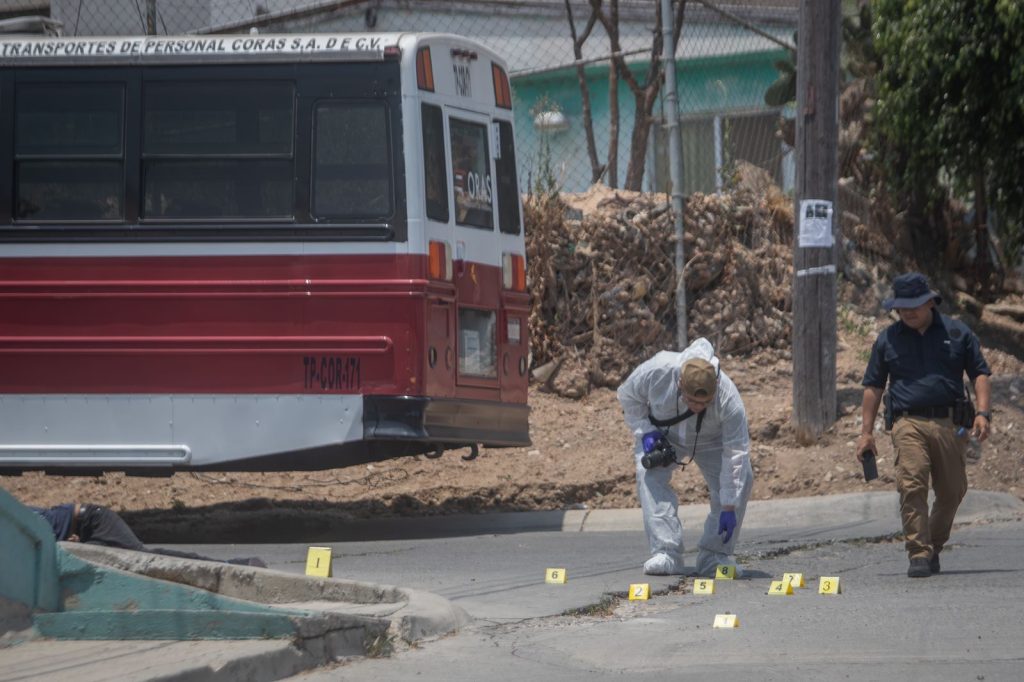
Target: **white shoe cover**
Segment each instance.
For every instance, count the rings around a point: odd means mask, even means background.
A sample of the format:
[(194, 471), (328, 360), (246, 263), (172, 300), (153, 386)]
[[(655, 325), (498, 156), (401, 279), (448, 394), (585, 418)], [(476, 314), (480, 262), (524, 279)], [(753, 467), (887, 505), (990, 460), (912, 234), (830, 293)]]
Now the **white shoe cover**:
[(742, 568), (736, 564), (732, 556), (711, 552), (706, 552), (702, 550), (698, 555), (697, 565), (696, 567), (698, 576), (706, 578), (715, 578), (717, 572), (718, 566), (723, 565), (733, 566), (735, 569), (735, 578), (741, 578), (743, 574)]
[(644, 567), (644, 574), (649, 575), (680, 575), (684, 573), (684, 569), (682, 560), (664, 553), (657, 553), (645, 562)]

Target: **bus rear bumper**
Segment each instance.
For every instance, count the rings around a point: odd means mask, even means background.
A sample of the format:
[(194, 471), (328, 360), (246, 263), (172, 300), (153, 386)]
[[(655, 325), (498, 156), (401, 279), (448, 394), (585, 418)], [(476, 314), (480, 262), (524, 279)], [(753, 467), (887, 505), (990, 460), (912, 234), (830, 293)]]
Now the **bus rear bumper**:
[(363, 433), (366, 440), (417, 441), (447, 447), (457, 447), (479, 444), (489, 447), (510, 447), (530, 445), (528, 422), (529, 408), (526, 404), (503, 403), (490, 401), (430, 398), (411, 396), (365, 396), (363, 410)]

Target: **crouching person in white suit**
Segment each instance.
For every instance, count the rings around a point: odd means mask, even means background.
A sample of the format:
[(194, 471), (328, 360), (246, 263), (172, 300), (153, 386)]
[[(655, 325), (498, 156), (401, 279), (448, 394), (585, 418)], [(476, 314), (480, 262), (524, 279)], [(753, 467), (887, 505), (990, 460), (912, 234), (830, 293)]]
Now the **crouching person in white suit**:
[(678, 517), (678, 498), (670, 483), (674, 470), (695, 460), (709, 489), (710, 509), (698, 547), (696, 574), (712, 578), (719, 565), (736, 566), (734, 552), (752, 486), (753, 476), (749, 454), (750, 445), (745, 407), (733, 382), (722, 370), (709, 340), (700, 337), (682, 352), (661, 351), (637, 367), (619, 388), (617, 393), (626, 421), (634, 436), (634, 451), (638, 493), (651, 555), (644, 565), (645, 575), (684, 574), (682, 525)]

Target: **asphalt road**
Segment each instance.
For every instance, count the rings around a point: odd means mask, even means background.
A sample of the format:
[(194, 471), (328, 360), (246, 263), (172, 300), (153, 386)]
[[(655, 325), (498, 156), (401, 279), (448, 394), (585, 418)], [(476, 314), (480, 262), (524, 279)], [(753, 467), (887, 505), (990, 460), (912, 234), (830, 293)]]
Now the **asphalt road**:
[[(472, 534), (471, 527), (446, 535), (403, 521), (376, 532), (392, 539), (332, 541), (335, 576), (426, 589), (449, 598), (476, 618), (473, 625), (454, 636), (396, 652), (387, 658), (354, 661), (302, 675), (301, 680), (555, 680), (578, 681), (644, 677), (676, 679), (708, 675), (763, 680), (1019, 680), (1024, 678), (1024, 634), (1019, 605), (1024, 594), (1024, 524), (1019, 513), (972, 516), (966, 508), (961, 517), (974, 522), (958, 527), (942, 557), (943, 573), (926, 579), (908, 579), (903, 545), (888, 538), (899, 529), (897, 512), (853, 514), (837, 502), (834, 509), (790, 509), (785, 518), (762, 513), (760, 523), (749, 523), (740, 552), (745, 578), (732, 582), (716, 581), (715, 595), (692, 595), (692, 579), (644, 577), (640, 569), (647, 548), (634, 520), (584, 532), (543, 530)], [(297, 545), (180, 547), (219, 557), (260, 554), (274, 569), (303, 572), (306, 546)], [(767, 595), (770, 583), (786, 572), (802, 572), (809, 586), (789, 596)], [(844, 593), (835, 596), (817, 594), (819, 577), (839, 576)], [(647, 602), (623, 599), (631, 583), (649, 583), (653, 594)], [(544, 584), (545, 568), (566, 568), (569, 581), (563, 585)], [(684, 518), (688, 547), (694, 547), (699, 510), (691, 510), (691, 519)], [(892, 504), (887, 498), (844, 499), (851, 508)], [(712, 628), (717, 614), (736, 615), (738, 628)], [(562, 615), (598, 604), (594, 615)]]
[[(685, 581), (685, 591), (659, 595), (646, 602), (620, 602), (609, 616), (540, 618), (498, 623), (479, 622), (461, 634), (383, 659), (364, 660), (299, 676), (305, 682), (328, 680), (420, 680), (434, 682), (457, 680), (551, 680), (579, 682), (598, 680), (649, 679), (851, 680), (1020, 680), (1024, 675), (1024, 630), (1019, 603), (1024, 596), (1022, 523), (1014, 522), (961, 529), (943, 557), (943, 573), (926, 579), (908, 579), (902, 547), (894, 543), (841, 543), (794, 551), (779, 557), (750, 562), (768, 576), (716, 584), (716, 594), (702, 597), (690, 593), (692, 581)], [(785, 572), (804, 572), (809, 585), (790, 596), (768, 596), (769, 581)], [(831, 596), (817, 594), (818, 576), (840, 576), (843, 594)], [(716, 614), (736, 614), (740, 627), (733, 629), (712, 628)], [(548, 594), (557, 595), (559, 586), (544, 586)], [(601, 534), (592, 541), (602, 545), (608, 538)], [(518, 539), (509, 537), (510, 549)]]

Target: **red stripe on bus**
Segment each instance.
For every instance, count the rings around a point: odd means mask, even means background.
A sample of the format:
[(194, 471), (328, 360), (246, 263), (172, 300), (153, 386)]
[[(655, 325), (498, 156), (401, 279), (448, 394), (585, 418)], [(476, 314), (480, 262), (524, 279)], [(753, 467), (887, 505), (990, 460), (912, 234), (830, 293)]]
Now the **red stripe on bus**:
[[(526, 376), (518, 371), (528, 352), (528, 296), (502, 291), (500, 267), (459, 261), (454, 283), (427, 280), (427, 255), (347, 255), (343, 256), (210, 256), (0, 259), (0, 393), (73, 394), (259, 393), (263, 394), (348, 393), (449, 396), (526, 401)], [(507, 311), (497, 315), (499, 375), (493, 378), (456, 379), (458, 305)], [(521, 342), (507, 344), (504, 326), (509, 315), (520, 318)]]
[(149, 336), (118, 337), (108, 336), (86, 336), (26, 337), (0, 338), (0, 353), (66, 353), (70, 352), (90, 354), (119, 353), (185, 354), (252, 353), (337, 352), (368, 354), (388, 353), (393, 347), (392, 339), (385, 337), (298, 337), (294, 338), (245, 336), (241, 337)]

